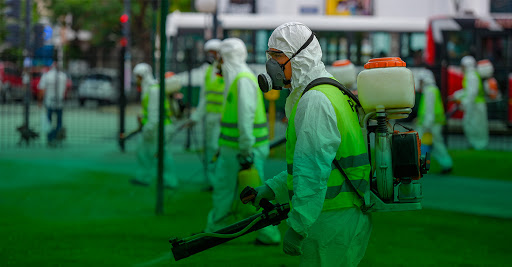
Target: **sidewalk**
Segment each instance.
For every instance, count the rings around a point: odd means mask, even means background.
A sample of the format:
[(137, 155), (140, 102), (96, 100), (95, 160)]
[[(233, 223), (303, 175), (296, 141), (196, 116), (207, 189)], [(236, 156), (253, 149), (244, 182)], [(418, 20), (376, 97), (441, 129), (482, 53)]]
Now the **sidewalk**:
[[(452, 211), (502, 218), (512, 218), (512, 209), (509, 205), (512, 201), (512, 182), (443, 175), (428, 174), (422, 178), (424, 200), (422, 202), (424, 208)], [(66, 146), (54, 149), (50, 149), (45, 147), (4, 149), (0, 154), (0, 161), (29, 162), (36, 165), (55, 166), (59, 168), (74, 168), (122, 174), (133, 175), (137, 168), (135, 152), (135, 143), (127, 146), (126, 152), (121, 152), (118, 146), (113, 144), (80, 146)], [(201, 153), (184, 151), (182, 144), (173, 151), (174, 159), (178, 167), (177, 172), (183, 189), (193, 189), (205, 182), (204, 176)], [(265, 168), (265, 177), (271, 177), (286, 169), (286, 164), (284, 160), (276, 159), (268, 159)], [(38, 181), (39, 184), (45, 181)], [(47, 181), (52, 183), (57, 181)]]

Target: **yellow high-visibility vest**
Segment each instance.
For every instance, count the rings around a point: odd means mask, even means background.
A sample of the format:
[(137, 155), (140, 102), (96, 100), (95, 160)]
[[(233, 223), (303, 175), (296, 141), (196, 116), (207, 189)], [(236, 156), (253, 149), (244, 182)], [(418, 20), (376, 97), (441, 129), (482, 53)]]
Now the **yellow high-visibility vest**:
[[(435, 122), (438, 124), (445, 125), (446, 121), (443, 103), (441, 97), (439, 90), (436, 86), (432, 85), (428, 85), (424, 90), (423, 94), (429, 92), (433, 94), (435, 98), (434, 100), (434, 104)], [(424, 120), (426, 109), (425, 97), (423, 96), (422, 96), (419, 102), (418, 111), (417, 118), (418, 116), (418, 125), (422, 125)]]
[[(142, 117), (141, 121), (142, 125), (146, 124), (148, 120), (148, 114), (149, 94), (149, 90), (159, 90), (159, 86), (156, 84), (154, 84), (145, 92), (142, 98), (141, 104), (142, 108)], [(172, 123), (171, 120), (172, 112), (170, 106), (169, 100), (165, 97), (164, 104), (164, 115), (164, 125), (168, 125)]]
[(256, 77), (252, 73), (246, 72), (240, 72), (235, 78), (233, 82), (230, 86), (223, 113), (221, 121), (221, 133), (219, 139), (219, 145), (229, 146), (237, 149), (239, 146), (238, 142), (240, 135), (238, 127), (238, 91), (237, 84), (239, 79), (244, 77), (249, 78), (253, 81), (256, 86), (257, 92), (257, 104), (253, 124), (253, 135), (255, 138), (255, 143), (252, 147), (257, 147), (269, 143), (268, 136), (268, 131), (267, 120), (262, 91), (259, 89)]
[[(319, 85), (310, 89), (321, 92), (329, 99), (335, 111), (337, 122), (337, 127), (341, 136), (341, 142), (336, 154), (335, 159), (340, 165), (360, 195), (364, 197), (365, 192), (369, 184), (370, 165), (366, 145), (359, 125), (357, 112), (351, 108), (356, 103), (348, 103), (351, 99), (340, 91), (336, 86), (326, 85)], [(345, 178), (332, 163), (332, 169), (326, 186), (328, 186), (322, 210), (328, 210), (352, 207), (356, 206), (360, 207), (363, 204), (358, 196), (345, 181)], [(288, 167), (288, 177), (287, 182), (290, 198), (293, 196), (294, 154), (297, 137), (294, 122), (299, 99), (292, 110), (286, 134), (286, 159)], [(318, 174), (311, 174), (317, 177)]]
[[(225, 86), (223, 77), (216, 75), (213, 70), (213, 65), (209, 65), (206, 71), (205, 80), (206, 107), (206, 111), (210, 113), (222, 113), (224, 104), (224, 90)], [(214, 79), (211, 75), (215, 75)]]

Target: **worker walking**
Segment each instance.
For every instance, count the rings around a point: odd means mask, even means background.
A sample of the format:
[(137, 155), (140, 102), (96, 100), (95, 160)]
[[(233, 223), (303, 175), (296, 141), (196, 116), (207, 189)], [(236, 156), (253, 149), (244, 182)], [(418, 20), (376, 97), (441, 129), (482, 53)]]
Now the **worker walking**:
[(444, 108), (439, 88), (437, 87), (433, 76), (431, 72), (419, 72), (417, 77), (418, 83), (418, 87), (422, 95), (419, 102), (417, 118), (417, 132), (422, 137), (422, 141), (429, 139), (432, 147), (431, 156), (441, 165), (441, 174), (446, 174), (452, 172), (453, 163), (452, 159), (448, 152), (443, 139), (442, 128), (446, 123)]
[(462, 83), (463, 88), (461, 93), (454, 94), (455, 100), (460, 101), (460, 107), (464, 113), (462, 121), (465, 135), (470, 145), (477, 150), (485, 149), (489, 141), (489, 134), (487, 109), (484, 90), (481, 79), (476, 70), (476, 62), (473, 56), (464, 56), (461, 60), (461, 65), (464, 75)]
[[(254, 179), (264, 179), (264, 162), (269, 153), (269, 146), (267, 121), (262, 92), (258, 87), (256, 78), (246, 63), (247, 53), (246, 47), (242, 40), (235, 38), (228, 38), (223, 40), (220, 48), (221, 66), (224, 79), (228, 92), (221, 122), (221, 133), (219, 139), (220, 152), (216, 174), (213, 180), (213, 190), (212, 195), (213, 207), (208, 215), (206, 232), (212, 232), (220, 229), (232, 223), (234, 216), (232, 207), (235, 200), (239, 202), (237, 188), (238, 174), (243, 165), (254, 165), (259, 176)], [(280, 244), (280, 234), (276, 226), (269, 226), (258, 231), (257, 243), (262, 244)]]
[[(136, 177), (130, 181), (135, 185), (148, 186), (156, 178), (157, 172), (157, 159), (156, 155), (158, 146), (159, 99), (160, 95), (158, 82), (153, 77), (151, 66), (145, 63), (138, 63), (133, 70), (137, 85), (143, 87), (141, 92), (142, 120), (142, 132), (136, 150), (139, 167), (136, 173)], [(164, 145), (164, 188), (173, 189), (177, 187), (178, 181), (175, 172), (174, 160), (169, 150), (169, 146), (167, 141)], [(173, 130), (171, 124), (171, 113), (169, 100), (166, 98), (164, 102), (165, 106), (164, 125), (165, 123), (164, 134), (167, 137)]]
[(258, 193), (255, 203), (259, 203), (260, 198), (275, 199), (279, 202), (290, 201), (291, 207), (287, 221), (289, 227), (283, 239), (283, 251), (287, 254), (295, 256), (301, 255), (300, 266), (357, 266), (363, 257), (369, 240), (372, 227), (369, 215), (362, 212), (360, 208), (363, 203), (334, 165), (334, 160), (339, 162), (350, 181), (360, 189), (362, 194), (368, 190), (370, 169), (366, 145), (359, 125), (356, 111), (352, 109), (351, 100), (336, 87), (325, 84), (316, 86), (304, 93), (306, 86), (316, 79), (322, 77), (333, 78), (331, 74), (326, 71), (319, 42), (311, 30), (300, 22), (290, 22), (278, 26), (269, 37), (267, 55), (267, 73), (261, 75), (270, 78), (274, 86), (281, 85), (292, 90), (286, 100), (285, 111), (289, 121), (287, 132), (286, 152), (287, 170), (266, 181), (264, 185), (256, 188)]
[(216, 39), (210, 39), (205, 43), (204, 48), (207, 53), (207, 65), (204, 78), (204, 83), (201, 89), (199, 102), (197, 108), (190, 118), (190, 126), (197, 124), (200, 120), (204, 119), (205, 133), (205, 153), (207, 168), (207, 182), (211, 187), (211, 180), (215, 172), (216, 161), (212, 158), (217, 154), (219, 148), (218, 144), (218, 140), (220, 133), (220, 125), (225, 99), (226, 92), (225, 87), (224, 80), (221, 74), (220, 65), (218, 61), (218, 54), (222, 40)]

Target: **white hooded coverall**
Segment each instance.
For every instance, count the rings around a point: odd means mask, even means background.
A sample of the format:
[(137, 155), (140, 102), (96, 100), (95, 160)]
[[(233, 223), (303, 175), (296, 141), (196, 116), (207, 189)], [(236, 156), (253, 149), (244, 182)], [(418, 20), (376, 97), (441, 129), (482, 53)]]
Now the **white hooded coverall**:
[(476, 60), (471, 56), (466, 56), (461, 59), (461, 64), (464, 68), (464, 79), (466, 80), (466, 84), (461, 99), (460, 98), (462, 108), (464, 112), (463, 118), (462, 120), (464, 133), (469, 143), (474, 149), (479, 150), (486, 148), (489, 141), (489, 134), (487, 110), (487, 106), (484, 98), (478, 99), (481, 81), (476, 71)]
[(418, 117), (423, 116), (421, 123), (418, 124), (417, 131), (420, 137), (426, 132), (430, 132), (432, 135), (432, 158), (437, 160), (443, 170), (448, 170), (452, 168), (453, 162), (451, 157), (448, 152), (443, 139), (442, 130), (443, 125), (436, 118), (436, 94), (435, 89), (439, 95), (439, 90), (436, 85), (432, 72), (419, 72), (417, 78), (420, 86), (422, 86), (422, 95), (423, 101), (419, 101), (425, 105), (419, 109), (424, 109), (421, 115), (422, 111), (418, 111)]
[[(259, 86), (248, 78), (240, 78), (237, 85), (238, 91), (238, 127), (240, 134), (238, 142), (239, 149), (221, 145), (215, 176), (212, 182), (213, 188), (212, 198), (213, 202), (213, 206), (208, 216), (206, 232), (213, 232), (225, 227), (232, 223), (230, 214), (233, 201), (239, 201), (237, 189), (237, 179), (240, 165), (237, 159), (238, 154), (245, 154), (254, 153), (254, 165), (261, 179), (264, 180), (264, 162), (269, 153), (269, 144), (253, 147), (256, 141), (253, 135), (253, 125), (257, 103)], [(229, 88), (238, 74), (242, 72), (252, 72), (246, 63), (247, 53), (245, 44), (239, 38), (228, 38), (223, 40), (221, 45), (220, 54), (223, 60), (222, 71), (226, 87)], [(276, 226), (269, 226), (258, 231), (258, 235), (257, 239), (262, 243), (273, 244), (280, 242), (280, 233)]]
[[(157, 159), (156, 155), (158, 146), (158, 133), (159, 111), (159, 87), (157, 82), (153, 77), (151, 67), (145, 63), (139, 63), (134, 69), (134, 75), (138, 75), (142, 76), (142, 100), (147, 93), (148, 96), (147, 121), (143, 126), (142, 133), (139, 137), (136, 152), (139, 166), (136, 175), (136, 180), (144, 184), (151, 184), (154, 180), (157, 174)], [(178, 185), (178, 180), (175, 171), (174, 161), (169, 146), (169, 142), (164, 143), (164, 186), (173, 188)], [(169, 136), (173, 129), (171, 125), (164, 125), (164, 136)]]
[[(361, 212), (360, 208), (356, 207), (322, 212), (322, 208), (326, 195), (327, 181), (332, 169), (331, 165), (341, 141), (341, 136), (338, 130), (336, 116), (334, 109), (328, 98), (322, 93), (318, 91), (310, 91), (301, 98), (298, 105), (294, 120), (297, 137), (294, 155), (293, 173), (294, 195), (291, 200), (292, 206), (287, 223), (296, 232), (305, 238), (302, 244), (301, 266), (357, 266), (364, 255), (369, 239), (372, 227), (369, 216)], [(292, 108), (310, 82), (319, 77), (333, 77), (326, 71), (322, 60), (322, 52), (318, 41), (315, 37), (308, 47), (302, 51), (291, 60), (292, 75), (291, 82), (291, 92), (286, 100), (285, 109), (288, 118), (291, 114)], [(311, 34), (311, 30), (302, 23), (292, 22), (277, 27), (269, 38), (268, 47), (282, 51), (289, 58), (304, 44)], [(265, 183), (275, 192), (277, 202), (288, 201), (287, 170), (282, 172)]]
[[(204, 125), (205, 137), (205, 156), (208, 164), (207, 171), (208, 169), (207, 178), (208, 182), (211, 183), (210, 181), (214, 175), (215, 167), (216, 164), (211, 162), (214, 156), (218, 151), (219, 148), (218, 143), (220, 132), (220, 124), (222, 113), (208, 112), (206, 110), (207, 101), (206, 97), (208, 88), (206, 88), (206, 82), (204, 82), (201, 88), (199, 103), (195, 112), (191, 116), (191, 120), (196, 123), (204, 118), (205, 122)], [(217, 60), (213, 64), (209, 65), (210, 64), (204, 63), (209, 66), (204, 67), (205, 71), (205, 80), (210, 79), (212, 83), (218, 78), (217, 73)], [(219, 52), (221, 43), (221, 40), (217, 39), (210, 39), (205, 44), (204, 50), (209, 51), (214, 51)], [(208, 77), (206, 71), (210, 65), (212, 67), (211, 73)], [(226, 90), (224, 90), (224, 99), (226, 95)]]

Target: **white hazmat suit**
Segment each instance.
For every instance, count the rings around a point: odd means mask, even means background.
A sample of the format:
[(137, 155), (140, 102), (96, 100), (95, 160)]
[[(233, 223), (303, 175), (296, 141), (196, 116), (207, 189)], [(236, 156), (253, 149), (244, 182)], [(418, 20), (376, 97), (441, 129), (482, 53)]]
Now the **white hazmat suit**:
[[(214, 156), (218, 151), (219, 147), (218, 144), (218, 140), (220, 133), (220, 124), (222, 113), (220, 112), (208, 112), (206, 107), (208, 102), (207, 98), (207, 94), (217, 94), (218, 92), (213, 88), (208, 88), (208, 86), (221, 86), (224, 91), (223, 97), (225, 98), (226, 92), (224, 84), (219, 81), (219, 79), (223, 79), (217, 75), (217, 66), (218, 62), (214, 61), (211, 65), (206, 63), (208, 65), (205, 69), (205, 78), (201, 89), (199, 102), (197, 108), (193, 114), (191, 114), (190, 120), (195, 124), (204, 118), (205, 144), (205, 155), (208, 166), (207, 180), (211, 184), (211, 180), (214, 174), (216, 164), (212, 160)], [(205, 51), (214, 51), (218, 53), (220, 49), (221, 40), (217, 39), (210, 39), (205, 43), (204, 48)], [(208, 71), (211, 66), (210, 73)]]
[[(159, 100), (160, 94), (157, 81), (154, 79), (151, 68), (147, 63), (141, 63), (136, 65), (133, 72), (135, 77), (139, 76), (142, 77), (141, 83), (142, 91), (142, 102), (147, 97), (147, 110), (142, 112), (147, 112), (147, 119), (143, 124), (142, 133), (138, 141), (136, 151), (139, 167), (136, 173), (136, 176), (132, 183), (142, 185), (148, 185), (152, 183), (157, 174), (157, 158), (156, 156), (158, 145)], [(170, 152), (169, 142), (164, 143), (164, 186), (171, 189), (177, 187), (178, 181), (175, 172), (174, 160)], [(173, 130), (172, 126), (169, 124), (164, 126), (164, 135), (169, 136)], [(169, 120), (170, 118), (165, 118)]]
[(440, 165), (443, 173), (447, 173), (450, 172), (453, 166), (453, 162), (451, 157), (448, 152), (443, 139), (442, 128), (445, 123), (445, 116), (439, 90), (436, 85), (432, 72), (424, 71), (426, 72), (418, 72), (417, 78), (418, 84), (422, 91), (422, 98), (420, 101), (418, 115), (418, 125), (417, 130), (420, 137), (425, 133), (431, 133), (432, 137), (432, 158), (436, 159)]
[[(300, 98), (306, 86), (316, 78), (333, 76), (326, 71), (322, 60), (322, 51), (316, 36), (311, 43), (291, 60), (292, 75), (291, 80), (291, 92), (286, 101), (285, 109), (287, 117), (291, 116), (292, 108), (300, 97), (294, 121), (297, 138), (293, 161), (293, 177), (294, 195), (291, 200), (292, 206), (287, 223), (291, 229), (305, 240), (296, 244), (298, 250), (302, 247), (301, 266), (356, 266), (363, 257), (368, 243), (372, 227), (369, 216), (362, 213), (358, 207), (334, 210), (322, 212), (322, 208), (326, 195), (328, 178), (332, 170), (331, 165), (341, 141), (341, 136), (338, 130), (336, 116), (334, 109), (328, 98), (322, 92), (312, 90)], [(304, 44), (311, 34), (311, 30), (302, 23), (292, 22), (277, 27), (269, 38), (268, 47), (282, 51), (289, 59)], [(267, 186), (274, 192), (278, 202), (287, 201), (288, 196), (287, 179), (287, 170), (265, 182)], [(292, 240), (287, 241), (288, 231), (283, 244), (286, 253)]]
[[(213, 191), (212, 195), (213, 207), (209, 213), (206, 231), (211, 232), (216, 231), (232, 223), (230, 215), (233, 201), (239, 201), (237, 190), (237, 178), (240, 167), (237, 157), (238, 154), (247, 155), (253, 152), (254, 156), (254, 165), (257, 170), (260, 177), (264, 180), (264, 162), (269, 153), (269, 144), (253, 147), (256, 142), (253, 132), (253, 123), (257, 106), (258, 90), (260, 90), (257, 84), (248, 78), (240, 78), (237, 83), (238, 97), (238, 117), (237, 122), (240, 135), (238, 141), (238, 149), (227, 146), (221, 145), (217, 168), (213, 181)], [(222, 71), (226, 87), (229, 88), (238, 74), (242, 72), (252, 72), (246, 63), (247, 53), (246, 46), (240, 39), (234, 38), (228, 38), (222, 41), (220, 52), (223, 61), (222, 66)], [(257, 241), (266, 244), (276, 244), (280, 242), (280, 234), (276, 226), (270, 226), (258, 231)]]
[(462, 120), (464, 133), (469, 143), (474, 149), (479, 150), (486, 148), (489, 141), (489, 131), (488, 124), (487, 107), (482, 86), (481, 80), (476, 71), (476, 60), (471, 56), (466, 56), (461, 59), (461, 63), (464, 73), (465, 86), (464, 86), (462, 94), (457, 94), (456, 96), (460, 101), (462, 110), (464, 111), (463, 119)]

